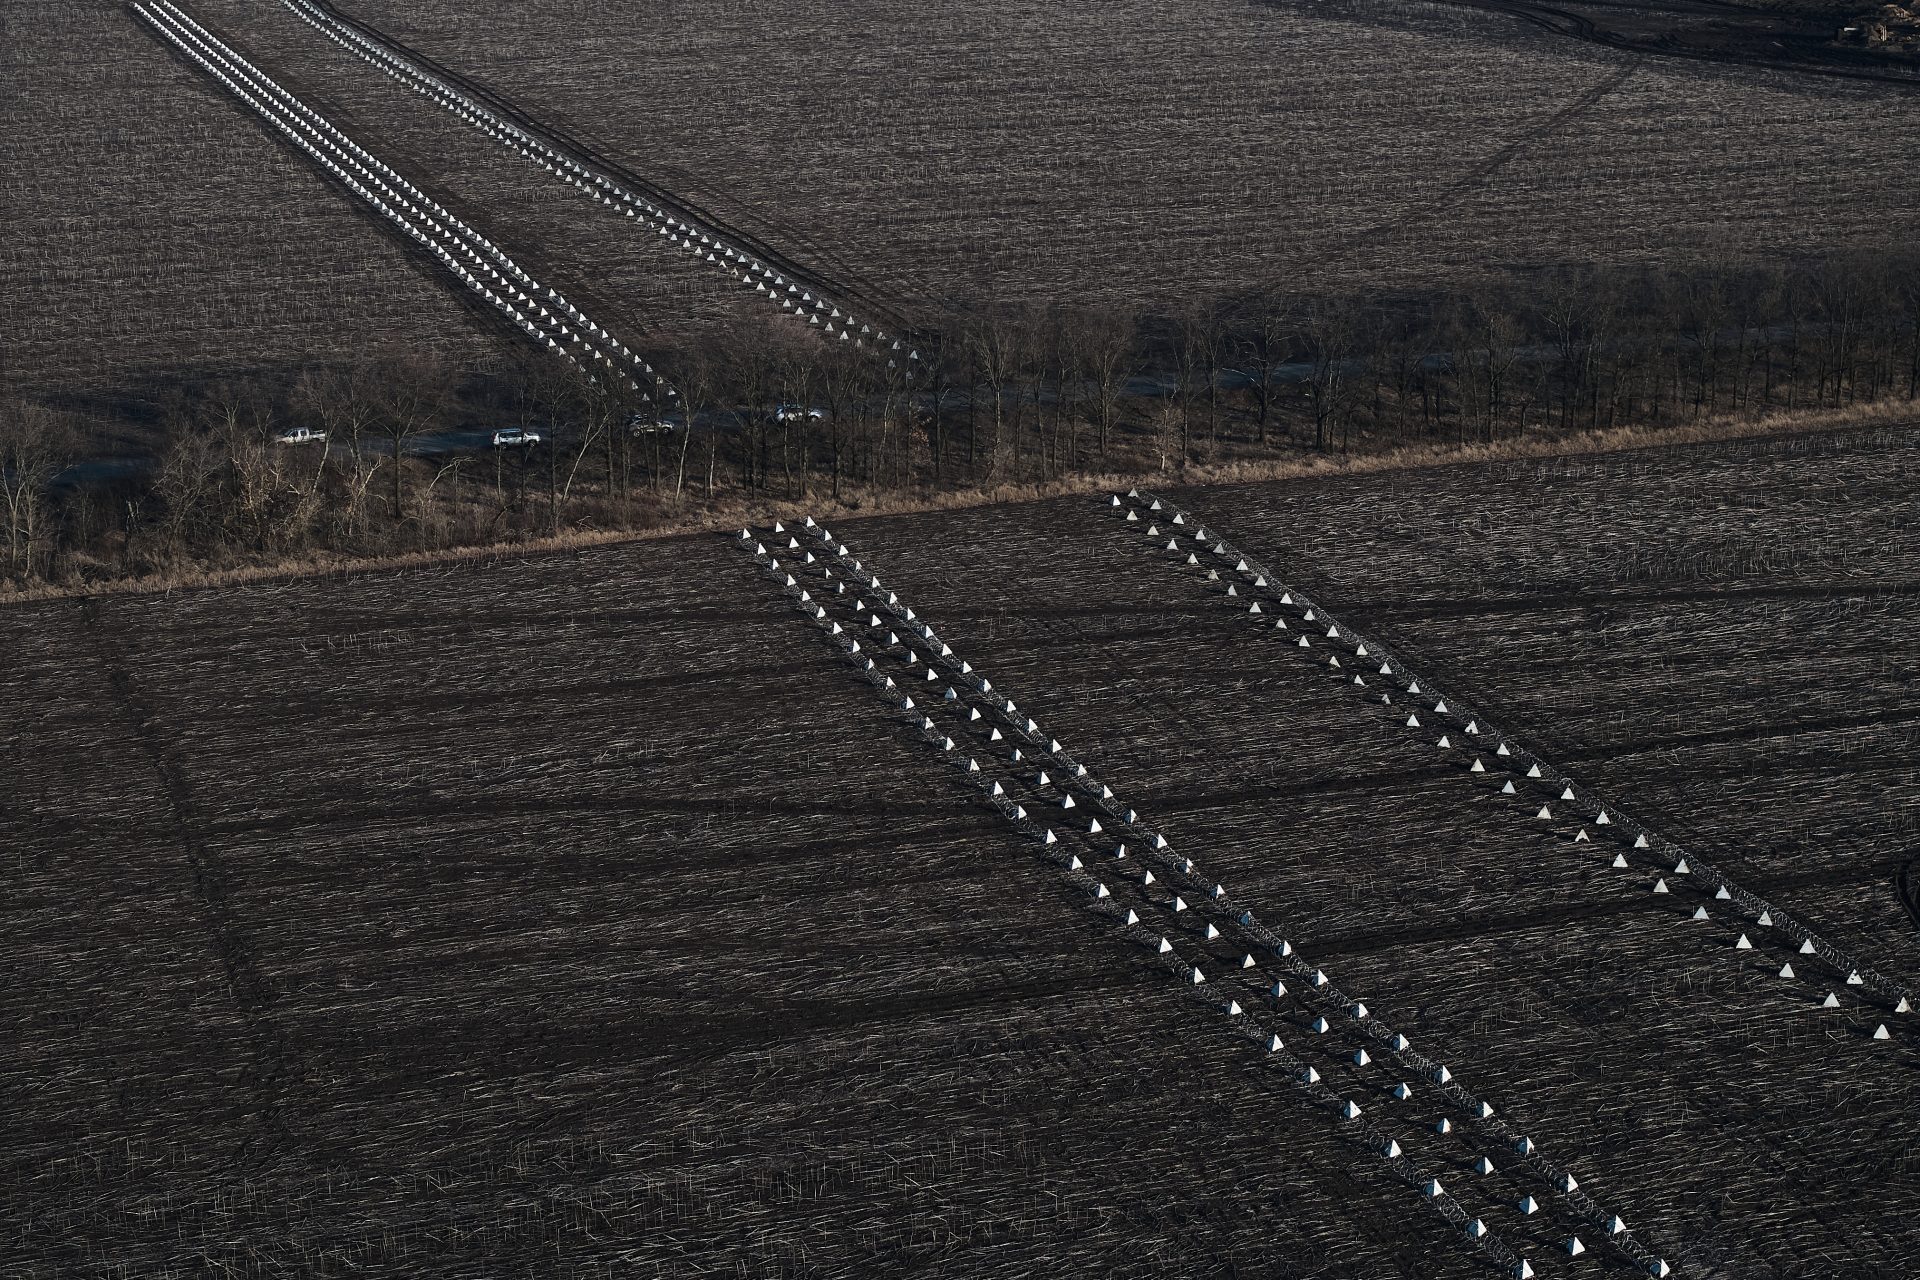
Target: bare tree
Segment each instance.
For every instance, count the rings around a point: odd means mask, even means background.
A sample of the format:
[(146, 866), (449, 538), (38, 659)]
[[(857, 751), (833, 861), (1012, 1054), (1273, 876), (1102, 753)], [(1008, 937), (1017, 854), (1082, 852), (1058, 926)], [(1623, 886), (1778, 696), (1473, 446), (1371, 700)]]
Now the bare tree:
[(72, 444), (62, 422), (42, 407), (23, 404), (0, 405), (0, 501), (5, 503), (9, 573), (24, 579), (33, 576), (33, 566), (46, 533), (49, 494), (54, 479), (65, 466)]
[(392, 467), (391, 516), (397, 527), (405, 519), (404, 498), (405, 457), (408, 447), (416, 437), (442, 421), (452, 392), (452, 372), (442, 358), (429, 351), (392, 354), (381, 360), (376, 370), (376, 421), (390, 448)]
[(1282, 368), (1290, 359), (1298, 327), (1292, 300), (1276, 290), (1262, 290), (1245, 299), (1240, 307), (1231, 348), (1236, 372), (1244, 379), (1254, 407), (1256, 441), (1266, 446), (1278, 394), (1277, 385)]

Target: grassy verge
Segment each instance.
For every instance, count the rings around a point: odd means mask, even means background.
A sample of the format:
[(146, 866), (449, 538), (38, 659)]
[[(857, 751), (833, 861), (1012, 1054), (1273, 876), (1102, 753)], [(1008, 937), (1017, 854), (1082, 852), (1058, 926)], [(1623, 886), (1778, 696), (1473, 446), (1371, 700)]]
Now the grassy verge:
[(0, 605), (114, 595), (153, 594), (282, 580), (491, 562), (732, 529), (742, 524), (804, 514), (840, 518), (942, 511), (1094, 493), (1141, 485), (1189, 487), (1382, 472), (1493, 462), (1587, 456), (1654, 448), (1681, 448), (1736, 440), (1920, 426), (1915, 404), (1903, 401), (1837, 411), (1782, 413), (1756, 419), (1718, 419), (1681, 427), (1626, 427), (1574, 435), (1544, 434), (1483, 445), (1417, 445), (1369, 453), (1189, 466), (1185, 471), (1084, 473), (1045, 482), (983, 487), (941, 492), (907, 491), (849, 492), (839, 500), (726, 501), (704, 506), (650, 530), (572, 531), (552, 536), (371, 557), (316, 555), (245, 567), (140, 576), (76, 586), (39, 586), (0, 595)]

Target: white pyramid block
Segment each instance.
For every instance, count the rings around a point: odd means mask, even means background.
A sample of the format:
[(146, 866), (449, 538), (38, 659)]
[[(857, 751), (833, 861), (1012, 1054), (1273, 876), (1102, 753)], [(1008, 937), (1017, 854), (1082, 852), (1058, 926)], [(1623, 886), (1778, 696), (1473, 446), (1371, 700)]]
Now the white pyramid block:
[(1158, 949), (1159, 954), (1165, 954), (1172, 951), (1173, 947), (1169, 939), (1162, 935), (1159, 940)]
[(1900, 1014), (1910, 1013), (1912, 1010), (1911, 1002), (1906, 996), (1902, 996), (1896, 1006), (1894, 1012)]
[(1250, 952), (1242, 956), (1241, 969), (1250, 969), (1256, 967), (1256, 961)]
[(1366, 1049), (1363, 1047), (1355, 1051), (1353, 1058), (1354, 1064), (1362, 1066), (1369, 1064), (1372, 1060)]
[(1887, 1026), (1883, 1023), (1876, 1026), (1871, 1038), (1875, 1040), (1887, 1040), (1891, 1038)]
[(1731, 900), (1732, 895), (1723, 883), (1716, 891), (1714, 896), (1716, 900)]
[(1501, 790), (1502, 794), (1510, 795), (1517, 794), (1516, 788), (1510, 779), (1503, 783)]
[(1390, 1139), (1381, 1150), (1384, 1157), (1388, 1159), (1397, 1159), (1403, 1154), (1397, 1141)]
[(1536, 815), (1536, 818), (1542, 820), (1551, 820), (1552, 816), (1549, 806), (1543, 805)]
[(1518, 1201), (1516, 1206), (1519, 1212), (1525, 1215), (1531, 1215), (1537, 1212), (1539, 1207), (1537, 1200), (1532, 1195), (1525, 1195)]
[(1644, 849), (1650, 847), (1648, 840), (1644, 834), (1636, 835), (1633, 847), (1637, 849)]
[(1482, 773), (1486, 772), (1484, 765), (1479, 757), (1475, 757), (1469, 771), (1475, 773)]
[(1565, 1246), (1567, 1253), (1571, 1256), (1578, 1256), (1586, 1251), (1585, 1246), (1577, 1235), (1569, 1238)]
[(1437, 745), (1442, 748), (1451, 748), (1450, 735), (1443, 734), (1438, 741)]
[(1864, 985), (1864, 980), (1857, 970), (1850, 971), (1846, 981), (1848, 985)]
[(1237, 1001), (1230, 1000), (1226, 1008), (1227, 1015), (1231, 1017), (1242, 1016), (1243, 1010)]
[(1362, 1114), (1362, 1110), (1358, 1104), (1351, 1100), (1346, 1100), (1341, 1109), (1342, 1117), (1349, 1120), (1357, 1119)]
[(1590, 842), (1590, 838), (1587, 833), (1586, 829), (1582, 826), (1574, 838), (1574, 842)]
[(1763, 910), (1755, 923), (1762, 927), (1771, 927), (1773, 923), (1770, 911)]
[(1623, 854), (1616, 854), (1611, 866), (1615, 869), (1627, 869), (1629, 865)]
[(1703, 905), (1697, 907), (1691, 918), (1694, 920), (1705, 920), (1709, 919), (1709, 914), (1705, 906)]
[(1790, 962), (1783, 964), (1778, 976), (1791, 979), (1796, 976), (1792, 966)]
[(1404, 1101), (1410, 1099), (1412, 1095), (1411, 1087), (1406, 1082), (1399, 1082), (1394, 1086), (1392, 1093), (1396, 1100)]
[(1473, 1166), (1475, 1172), (1483, 1176), (1493, 1173), (1495, 1168), (1490, 1159), (1483, 1155), (1476, 1160)]
[(1204, 983), (1206, 980), (1202, 971), (1197, 966), (1191, 969), (1190, 978), (1192, 984), (1197, 985)]
[(1816, 953), (1816, 949), (1811, 938), (1804, 940), (1798, 952), (1804, 955), (1811, 955)]
[(1444, 1191), (1442, 1184), (1436, 1179), (1431, 1179), (1423, 1186), (1423, 1194), (1430, 1199), (1440, 1196)]
[[(1097, 883), (1094, 895), (1096, 899), (1104, 899), (1109, 897), (1110, 893), (1104, 883)], [(1077, 857), (1073, 860), (1077, 864), (1078, 860)], [(1079, 869), (1076, 865), (1075, 869)]]
[(1821, 1003), (1821, 1008), (1836, 1009), (1840, 1007), (1840, 1003), (1835, 993), (1829, 991)]
[(1135, 910), (1129, 909), (1124, 920), (1125, 925), (1132, 926), (1137, 924), (1139, 919)]
[(1536, 763), (1529, 768), (1527, 775), (1530, 779), (1537, 779), (1543, 776), (1539, 767)]
[(1682, 857), (1677, 862), (1673, 869), (1675, 874), (1690, 874), (1691, 869), (1686, 859)]
[(1309, 1065), (1305, 1069), (1302, 1075), (1303, 1080), (1310, 1084), (1319, 1082), (1320, 1078), (1319, 1073)]

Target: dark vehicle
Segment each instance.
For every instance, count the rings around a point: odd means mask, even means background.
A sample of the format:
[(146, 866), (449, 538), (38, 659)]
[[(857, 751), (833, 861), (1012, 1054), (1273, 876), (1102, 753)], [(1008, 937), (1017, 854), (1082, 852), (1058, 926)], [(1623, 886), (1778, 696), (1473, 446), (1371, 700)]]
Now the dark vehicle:
[(671, 435), (679, 430), (679, 424), (665, 418), (643, 413), (629, 414), (625, 424), (629, 434), (636, 437), (641, 437)]

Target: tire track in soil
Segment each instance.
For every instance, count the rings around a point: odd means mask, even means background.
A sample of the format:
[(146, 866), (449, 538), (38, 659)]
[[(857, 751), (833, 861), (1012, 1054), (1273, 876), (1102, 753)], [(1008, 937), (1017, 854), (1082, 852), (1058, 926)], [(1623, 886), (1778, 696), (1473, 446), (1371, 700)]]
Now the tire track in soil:
[(1895, 882), (1899, 897), (1916, 926), (1920, 929), (1920, 858), (1916, 858), (1900, 868), (1895, 877)]
[(1445, 187), (1433, 200), (1401, 217), (1378, 224), (1359, 232), (1355, 239), (1364, 242), (1391, 231), (1403, 231), (1446, 212), (1464, 195), (1480, 186), (1529, 147), (1554, 135), (1576, 118), (1597, 105), (1626, 82), (1643, 64), (1637, 57), (1537, 123), (1527, 127), (1485, 159), (1470, 168)]
[(1656, 587), (1600, 592), (1544, 592), (1538, 595), (1508, 597), (1361, 599), (1347, 607), (1347, 612), (1357, 618), (1406, 621), (1416, 621), (1455, 617), (1495, 617), (1527, 612), (1634, 605), (1685, 605), (1778, 600), (1839, 600), (1920, 597), (1920, 579), (1881, 579), (1877, 580), (1767, 585), (1730, 588)]
[[(1489, 939), (1561, 924), (1598, 921), (1642, 913), (1648, 909), (1648, 898), (1625, 896), (1584, 903), (1567, 904), (1517, 913), (1463, 913), (1447, 924), (1325, 934), (1315, 940), (1317, 954), (1347, 957), (1373, 953), (1404, 945)], [(1767, 893), (1813, 886), (1836, 887), (1880, 882), (1894, 867), (1893, 861), (1884, 859), (1842, 872), (1822, 871), (1767, 877), (1749, 877), (1749, 881)]]
[[(1569, 10), (1527, 0), (1433, 0), (1444, 7), (1499, 14), (1558, 36), (1633, 54), (1792, 74), (1817, 76), (1920, 89), (1920, 74), (1876, 64), (1871, 55), (1852, 57), (1838, 49), (1816, 45), (1803, 56), (1763, 53), (1734, 41), (1716, 46), (1688, 42), (1671, 33), (1655, 32), (1639, 35), (1603, 27), (1589, 17)], [(1754, 23), (1771, 16), (1741, 5), (1706, 2), (1692, 4), (1693, 11), (1703, 10)], [(1666, 16), (1682, 16), (1675, 5), (1665, 10)], [(1757, 43), (1766, 36), (1756, 31), (1747, 38)], [(1781, 40), (1766, 41), (1776, 48), (1787, 48)], [(1712, 28), (1701, 28), (1697, 34), (1712, 37)], [(1814, 54), (1827, 56), (1829, 61), (1816, 60)]]
[(80, 636), (106, 676), (112, 705), (122, 713), (165, 798), (165, 810), (160, 819), (191, 872), (194, 894), (202, 909), (202, 921), (225, 979), (229, 995), (247, 1032), (248, 1063), (241, 1070), (239, 1083), (249, 1096), (260, 1130), (244, 1138), (239, 1152), (243, 1157), (264, 1141), (264, 1156), (284, 1152), (293, 1145), (285, 1114), (290, 1054), (285, 1033), (275, 1020), (273, 986), (247, 943), (245, 928), (230, 901), (233, 874), (205, 839), (195, 817), (190, 785), (169, 747), (157, 713), (140, 692), (112, 627), (103, 624), (98, 600), (89, 598), (80, 604)]

